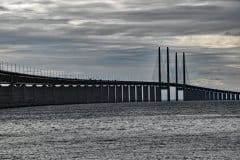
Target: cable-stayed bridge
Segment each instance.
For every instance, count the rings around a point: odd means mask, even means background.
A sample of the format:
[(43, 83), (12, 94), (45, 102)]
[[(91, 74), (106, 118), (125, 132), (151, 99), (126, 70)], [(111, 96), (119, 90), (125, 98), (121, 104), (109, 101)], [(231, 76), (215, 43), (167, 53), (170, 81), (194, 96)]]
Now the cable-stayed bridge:
[(174, 63), (170, 63), (170, 58), (169, 47), (166, 53), (161, 53), (161, 49), (159, 46), (158, 53), (158, 57), (154, 73), (154, 75), (158, 75), (158, 81), (125, 80), (109, 79), (105, 77), (95, 77), (92, 75), (83, 76), (79, 74), (60, 72), (56, 72), (49, 70), (34, 69), (29, 67), (19, 67), (19, 66), (2, 62), (0, 64), (0, 108), (9, 107), (27, 106), (46, 105), (74, 104), (87, 103), (110, 103), (133, 102), (157, 102), (166, 100), (167, 101), (193, 101), (226, 100), (240, 100), (240, 93), (231, 91), (200, 87), (191, 85), (187, 83), (189, 79), (189, 75), (187, 71), (185, 53), (175, 53), (174, 59)]

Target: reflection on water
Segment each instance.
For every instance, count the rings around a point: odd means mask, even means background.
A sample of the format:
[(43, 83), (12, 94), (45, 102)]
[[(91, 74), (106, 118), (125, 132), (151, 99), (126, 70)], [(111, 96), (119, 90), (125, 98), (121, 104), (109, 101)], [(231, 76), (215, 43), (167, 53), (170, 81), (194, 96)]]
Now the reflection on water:
[(227, 102), (223, 103), (217, 102), (182, 102), (180, 103), (145, 103), (123, 104), (102, 104), (34, 107), (9, 109), (0, 110), (0, 159), (103, 159), (206, 159), (238, 159), (240, 155), (240, 103), (234, 102)]

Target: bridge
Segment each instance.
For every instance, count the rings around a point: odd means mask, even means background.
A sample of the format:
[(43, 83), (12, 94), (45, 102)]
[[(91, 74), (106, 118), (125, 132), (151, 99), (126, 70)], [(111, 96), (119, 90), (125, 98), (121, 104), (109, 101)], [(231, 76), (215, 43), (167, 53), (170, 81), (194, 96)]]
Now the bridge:
[[(162, 80), (163, 74), (161, 49), (159, 46), (158, 53), (158, 82), (140, 81), (129, 81), (98, 79), (87, 78), (83, 79), (76, 75), (66, 75), (49, 71), (42, 72), (42, 71), (34, 69), (33, 72), (25, 72), (29, 68), (21, 69), (15, 65), (8, 65), (1, 63), (0, 68), (0, 108), (9, 107), (31, 106), (48, 105), (76, 104), (99, 103), (145, 102), (158, 102), (163, 101), (163, 94), (166, 93), (166, 101), (200, 101), (223, 100), (240, 100), (240, 93), (231, 91), (208, 88), (190, 85), (186, 83), (186, 62), (185, 53), (181, 53), (182, 59), (182, 66), (181, 71), (182, 83), (180, 83), (179, 76), (179, 62), (178, 58), (179, 54), (175, 52), (175, 71), (170, 72), (169, 53), (169, 49), (167, 46), (166, 61), (166, 75), (167, 79), (165, 83)], [(170, 75), (174, 72), (175, 76), (174, 83), (170, 82)], [(171, 92), (173, 88), (175, 92)], [(173, 93), (175, 96), (172, 98)]]

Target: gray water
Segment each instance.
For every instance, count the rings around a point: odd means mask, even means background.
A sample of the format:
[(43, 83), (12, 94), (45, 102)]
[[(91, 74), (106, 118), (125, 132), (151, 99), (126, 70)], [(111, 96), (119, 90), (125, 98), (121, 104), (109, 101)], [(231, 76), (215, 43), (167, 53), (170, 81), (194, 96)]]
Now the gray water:
[(240, 102), (185, 102), (175, 103), (154, 103), (110, 104), (67, 105), (59, 106), (48, 106), (4, 109), (0, 110), (0, 159), (87, 159), (205, 159), (227, 160), (230, 159), (240, 159)]

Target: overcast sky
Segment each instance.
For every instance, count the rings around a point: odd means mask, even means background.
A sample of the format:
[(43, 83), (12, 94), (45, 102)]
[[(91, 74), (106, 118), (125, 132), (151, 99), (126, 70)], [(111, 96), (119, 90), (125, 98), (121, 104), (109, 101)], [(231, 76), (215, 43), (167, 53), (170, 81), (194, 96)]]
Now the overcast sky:
[(0, 59), (11, 63), (15, 63), (40, 68), (50, 68), (60, 71), (67, 71), (78, 72), (84, 74), (92, 73), (94, 74), (99, 73), (109, 76), (114, 75), (123, 79), (156, 80), (156, 76), (157, 48), (160, 44), (163, 47), (169, 46), (172, 55), (177, 51), (180, 53), (184, 51), (187, 55), (187, 64), (189, 75), (189, 83), (197, 85), (215, 88), (236, 90), (240, 91), (240, 0), (0, 0)]

